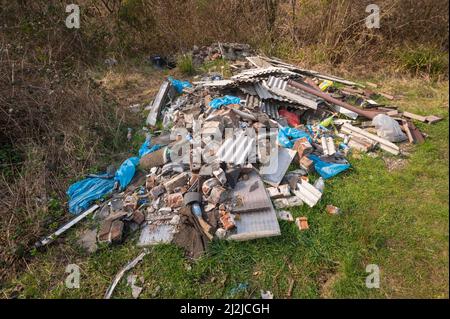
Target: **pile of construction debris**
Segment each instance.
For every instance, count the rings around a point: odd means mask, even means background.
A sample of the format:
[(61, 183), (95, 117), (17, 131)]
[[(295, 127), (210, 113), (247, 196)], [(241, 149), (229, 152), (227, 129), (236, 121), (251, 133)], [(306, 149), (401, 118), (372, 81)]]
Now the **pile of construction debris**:
[[(172, 242), (184, 248), (189, 257), (198, 258), (207, 248), (208, 242), (214, 239), (244, 240), (281, 235), (278, 220), (294, 221), (301, 231), (309, 228), (307, 217), (294, 218), (287, 209), (304, 204), (313, 207), (321, 200), (326, 180), (348, 169), (350, 165), (346, 158), (350, 152), (370, 152), (380, 149), (395, 156), (402, 154), (398, 142), (422, 143), (425, 138), (411, 120), (433, 123), (441, 119), (434, 116), (423, 117), (398, 110), (394, 105), (377, 103), (374, 99), (380, 96), (389, 101), (396, 98), (386, 93), (377, 94), (359, 83), (301, 68), (271, 58), (235, 53), (250, 51), (247, 46), (218, 45), (213, 48), (194, 49), (194, 58), (202, 60), (232, 57), (239, 65), (238, 71), (229, 78), (203, 76), (196, 82), (191, 83), (170, 79), (163, 82), (153, 102), (148, 108), (147, 126), (152, 129), (162, 121), (164, 130), (147, 135), (146, 147), (152, 149), (139, 158), (139, 168), (130, 184), (121, 192), (115, 192), (109, 200), (84, 212), (60, 231), (41, 241), (41, 245), (47, 243), (78, 221), (94, 211), (100, 226), (86, 234), (87, 238), (81, 239), (81, 244), (96, 242), (119, 243), (131, 233), (140, 232), (138, 245), (144, 247), (160, 243)], [(340, 214), (340, 208), (328, 204), (326, 209), (329, 214)]]

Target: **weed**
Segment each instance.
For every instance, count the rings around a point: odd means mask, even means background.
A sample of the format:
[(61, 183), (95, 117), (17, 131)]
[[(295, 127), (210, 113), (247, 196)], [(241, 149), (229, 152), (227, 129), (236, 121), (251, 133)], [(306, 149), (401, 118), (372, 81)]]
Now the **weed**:
[(433, 77), (446, 72), (448, 68), (448, 54), (438, 50), (433, 47), (420, 45), (422, 46), (411, 48), (410, 47), (398, 49), (395, 52), (396, 57), (400, 68), (417, 75), (428, 74)]
[(192, 55), (188, 54), (182, 54), (184, 55), (180, 55), (177, 59), (177, 63), (176, 63), (178, 68), (182, 73), (182, 74), (190, 76), (191, 75), (193, 75), (197, 72), (193, 63)]

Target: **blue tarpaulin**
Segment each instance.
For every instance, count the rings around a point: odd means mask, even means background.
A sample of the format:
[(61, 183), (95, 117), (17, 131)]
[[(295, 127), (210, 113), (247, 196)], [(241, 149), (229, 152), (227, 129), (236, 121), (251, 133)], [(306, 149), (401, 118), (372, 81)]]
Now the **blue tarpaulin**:
[(314, 155), (310, 154), (312, 155), (308, 155), (308, 158), (314, 162), (314, 167), (317, 172), (325, 179), (329, 179), (329, 178), (333, 177), (341, 172), (346, 170), (350, 168), (350, 164), (344, 164), (328, 162), (323, 161), (318, 157)]
[(151, 146), (150, 139), (143, 143), (143, 144), (139, 150), (139, 157), (131, 157), (125, 160), (116, 172), (114, 176), (108, 176), (106, 173), (86, 178), (75, 183), (70, 186), (67, 191), (67, 195), (69, 196), (69, 212), (76, 215), (89, 208), (92, 202), (99, 199), (113, 191), (116, 182), (119, 183), (120, 190), (125, 189), (131, 181), (134, 176), (140, 158), (144, 155), (152, 152), (160, 148), (160, 145), (155, 145)]
[(97, 177), (93, 178), (87, 178), (79, 181), (71, 185), (67, 191), (67, 195), (70, 197), (69, 204), (69, 212), (77, 215), (88, 208), (92, 202), (99, 199), (113, 190), (115, 182), (113, 178), (107, 178), (107, 174), (103, 174), (99, 176), (104, 176), (104, 178)]
[(240, 103), (240, 99), (241, 98), (229, 95), (227, 95), (225, 96), (220, 98), (216, 98), (211, 101), (210, 101), (209, 105), (211, 108), (218, 109), (223, 105), (238, 104)]

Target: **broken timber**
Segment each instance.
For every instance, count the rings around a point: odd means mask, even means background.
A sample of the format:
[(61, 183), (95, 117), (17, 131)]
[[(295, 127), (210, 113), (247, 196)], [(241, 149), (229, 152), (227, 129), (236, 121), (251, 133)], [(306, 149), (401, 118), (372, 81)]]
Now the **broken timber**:
[(376, 135), (370, 133), (359, 128), (353, 126), (347, 123), (346, 123), (342, 126), (341, 130), (343, 133), (352, 135), (361, 138), (366, 138), (379, 143), (380, 148), (394, 155), (398, 155), (400, 152), (400, 150), (398, 146)]

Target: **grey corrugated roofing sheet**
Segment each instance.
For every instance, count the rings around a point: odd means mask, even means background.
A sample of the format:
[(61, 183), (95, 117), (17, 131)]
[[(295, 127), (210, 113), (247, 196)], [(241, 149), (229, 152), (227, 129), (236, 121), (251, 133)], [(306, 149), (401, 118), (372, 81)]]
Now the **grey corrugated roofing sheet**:
[(260, 108), (261, 111), (265, 113), (271, 118), (275, 120), (279, 119), (278, 107), (276, 104), (269, 101), (261, 101)]
[(255, 143), (255, 139), (248, 136), (246, 136), (244, 132), (240, 132), (239, 134), (230, 138), (226, 139), (222, 145), (219, 148), (216, 154), (219, 159), (224, 162), (228, 163), (232, 163), (236, 165), (244, 164), (249, 156), (253, 148)]
[(276, 95), (280, 95), (288, 99), (294, 103), (300, 104), (308, 107), (313, 109), (317, 109), (318, 105), (323, 101), (314, 96), (310, 95), (306, 95), (299, 91), (300, 90), (295, 91), (289, 86), (287, 81), (273, 76), (271, 76), (267, 82), (267, 86), (270, 91)]

